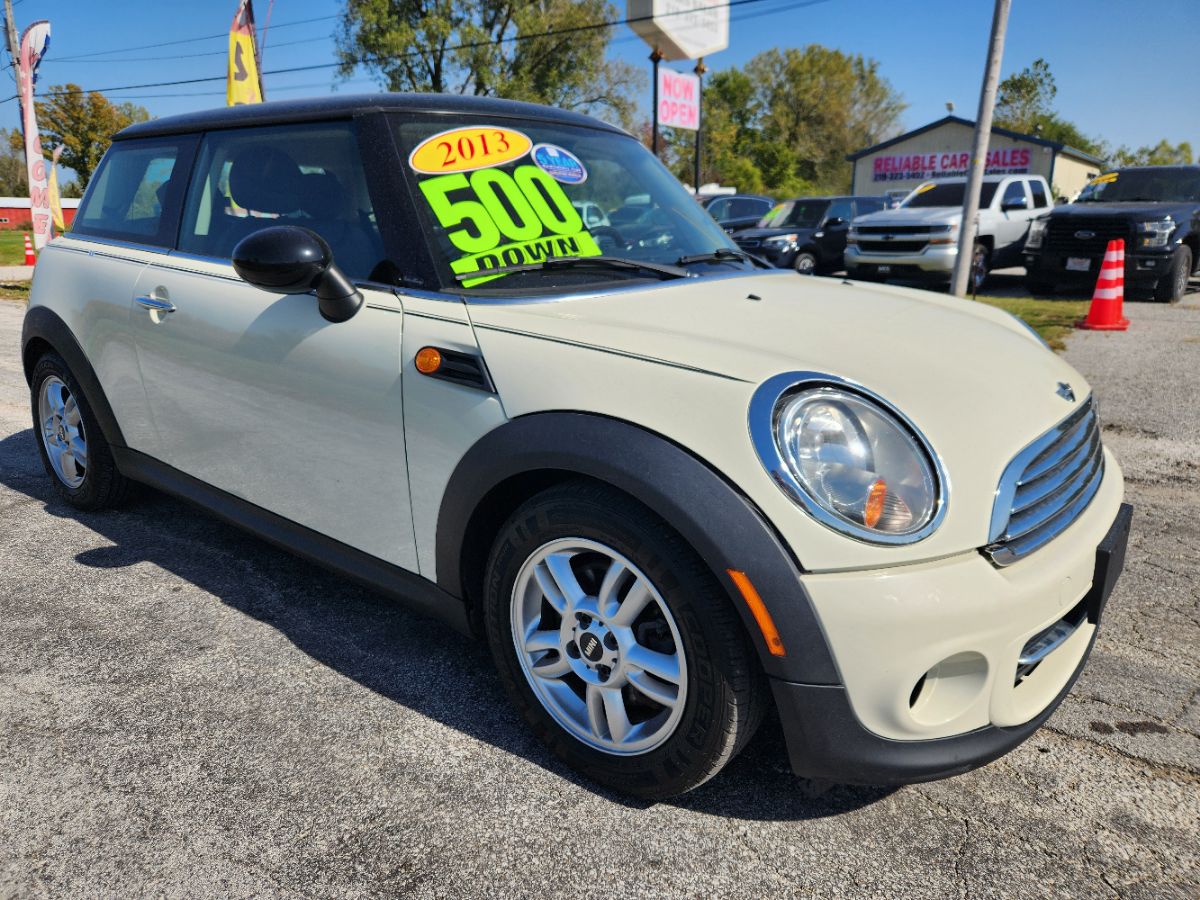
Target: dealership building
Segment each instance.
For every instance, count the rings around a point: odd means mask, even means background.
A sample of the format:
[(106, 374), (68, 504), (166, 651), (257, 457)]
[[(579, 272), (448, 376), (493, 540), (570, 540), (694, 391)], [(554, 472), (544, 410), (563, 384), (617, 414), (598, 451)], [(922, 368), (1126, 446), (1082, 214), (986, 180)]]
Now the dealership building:
[[(861, 195), (876, 195), (889, 191), (912, 190), (924, 182), (967, 174), (975, 123), (957, 116), (948, 116), (930, 124), (847, 156), (853, 167), (851, 193)], [(1045, 176), (1056, 197), (1072, 198), (1102, 169), (1102, 161), (1092, 155), (1058, 142), (993, 126), (988, 153), (986, 174), (1028, 174)]]

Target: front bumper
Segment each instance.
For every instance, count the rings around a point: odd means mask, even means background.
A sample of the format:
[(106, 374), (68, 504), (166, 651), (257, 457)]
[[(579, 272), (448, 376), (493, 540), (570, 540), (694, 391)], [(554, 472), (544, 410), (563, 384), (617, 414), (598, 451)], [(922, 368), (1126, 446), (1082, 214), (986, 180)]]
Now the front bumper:
[[(1025, 740), (1052, 714), (1080, 673), (1090, 652), (1103, 608), (1123, 565), (1132, 507), (1121, 503), (1120, 478), (1110, 478), (1085, 515), (1048, 548), (1005, 570), (996, 569), (979, 554), (886, 572), (804, 576), (804, 581), (840, 670), (842, 685), (798, 684), (772, 678), (772, 687), (786, 736), (792, 768), (800, 775), (843, 782), (881, 784), (928, 780), (960, 773), (990, 762)], [(1075, 626), (1032, 670), (1018, 662), (1040, 636), (1067, 619)]]
[(958, 251), (956, 244), (930, 244), (917, 253), (864, 252), (858, 245), (850, 244), (845, 251), (844, 264), (851, 278), (856, 271), (883, 276), (928, 276), (949, 277), (953, 270)]
[[(1098, 277), (1103, 259), (1103, 255), (1082, 254), (1091, 261), (1086, 272), (1067, 270), (1068, 254), (1052, 251), (1024, 253), (1023, 261), (1028, 274), (1044, 281), (1071, 287), (1092, 289)], [(1161, 279), (1169, 275), (1171, 264), (1170, 250), (1153, 252), (1126, 252), (1124, 278), (1126, 286), (1134, 290), (1147, 291), (1153, 290)]]

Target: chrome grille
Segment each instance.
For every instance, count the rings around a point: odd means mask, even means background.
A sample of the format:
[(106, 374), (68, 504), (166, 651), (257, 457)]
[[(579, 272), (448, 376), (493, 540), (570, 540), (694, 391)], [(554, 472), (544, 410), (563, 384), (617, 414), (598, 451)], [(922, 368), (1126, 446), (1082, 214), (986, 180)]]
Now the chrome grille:
[(1044, 249), (1074, 256), (1097, 256), (1103, 254), (1110, 240), (1120, 238), (1130, 241), (1132, 235), (1130, 221), (1124, 217), (1077, 216), (1051, 217), (1043, 241)]
[(899, 241), (891, 240), (885, 241), (863, 240), (859, 239), (859, 247), (863, 252), (874, 253), (904, 253), (909, 254), (922, 252), (927, 244), (927, 240)]
[(984, 551), (998, 567), (1010, 565), (1042, 547), (1063, 532), (1091, 502), (1102, 480), (1104, 465), (1099, 425), (1093, 402), (1091, 396), (1075, 412), (1018, 454), (1005, 470), (998, 488), (991, 523), (990, 542)]
[(742, 248), (755, 248), (760, 246), (761, 242), (760, 240), (751, 238), (741, 239), (735, 237), (735, 242)]

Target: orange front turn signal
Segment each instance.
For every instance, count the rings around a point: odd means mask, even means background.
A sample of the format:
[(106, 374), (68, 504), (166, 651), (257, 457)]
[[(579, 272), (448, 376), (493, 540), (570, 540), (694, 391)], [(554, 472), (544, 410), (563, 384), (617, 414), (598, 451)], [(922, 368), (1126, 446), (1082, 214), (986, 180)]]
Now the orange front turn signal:
[(886, 482), (882, 479), (877, 479), (868, 489), (864, 507), (864, 524), (870, 528), (875, 528), (883, 514), (887, 492)]
[(782, 657), (786, 656), (786, 651), (780, 635), (770, 614), (753, 584), (744, 572), (727, 568), (727, 573), (736, 585), (753, 616), (760, 630), (769, 651), (773, 656)]
[(435, 373), (439, 370), (442, 364), (442, 356), (438, 349), (428, 346), (419, 350), (415, 358), (415, 365), (419, 373), (429, 375)]

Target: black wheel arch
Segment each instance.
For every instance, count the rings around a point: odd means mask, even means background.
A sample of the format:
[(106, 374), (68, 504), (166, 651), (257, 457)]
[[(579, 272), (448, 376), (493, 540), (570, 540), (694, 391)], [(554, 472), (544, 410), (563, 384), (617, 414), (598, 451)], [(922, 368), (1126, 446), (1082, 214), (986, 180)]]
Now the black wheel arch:
[[(526, 498), (551, 485), (573, 478), (593, 479), (628, 494), (672, 526), (696, 550), (731, 598), (769, 676), (813, 684), (839, 684), (837, 671), (814, 610), (800, 581), (801, 565), (757, 507), (715, 469), (688, 450), (658, 434), (623, 420), (579, 412), (542, 412), (513, 419), (483, 436), (459, 461), (443, 494), (436, 530), (436, 574), (438, 586), (478, 610), (485, 562), (497, 529)], [(772, 656), (751, 612), (727, 572), (730, 568), (748, 574), (775, 622), (787, 656)]]
[(74, 334), (60, 316), (45, 306), (31, 306), (24, 317), (21, 342), (23, 368), (27, 383), (31, 383), (34, 366), (44, 353), (52, 351), (62, 357), (82, 389), (108, 445), (124, 449), (126, 443), (119, 425), (94, 369)]

